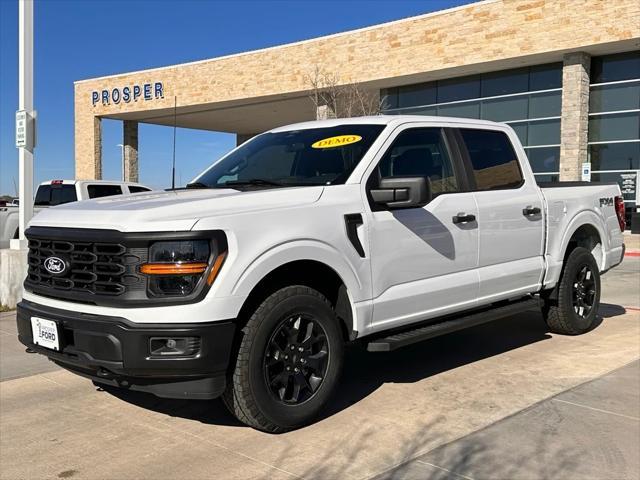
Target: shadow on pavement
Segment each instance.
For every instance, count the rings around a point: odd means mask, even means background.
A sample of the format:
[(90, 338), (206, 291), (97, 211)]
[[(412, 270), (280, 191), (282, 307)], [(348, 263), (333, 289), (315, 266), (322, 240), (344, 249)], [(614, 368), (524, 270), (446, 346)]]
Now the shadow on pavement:
[[(375, 391), (385, 383), (413, 383), (468, 364), (551, 338), (546, 325), (538, 312), (530, 311), (520, 315), (478, 326), (429, 340), (391, 352), (379, 353), (368, 352), (359, 344), (348, 346), (345, 357), (345, 367), (339, 388), (321, 418), (333, 415), (357, 403)], [(225, 410), (221, 400), (202, 401), (161, 399), (150, 394), (105, 387), (105, 391), (127, 402), (168, 415), (198, 421), (203, 423), (232, 426), (244, 426)], [(625, 309), (619, 305), (601, 304), (600, 315), (596, 328), (605, 319), (625, 314)]]
[(628, 312), (623, 306), (605, 303), (601, 303), (598, 312), (601, 317), (606, 318), (611, 318), (617, 316), (623, 315)]

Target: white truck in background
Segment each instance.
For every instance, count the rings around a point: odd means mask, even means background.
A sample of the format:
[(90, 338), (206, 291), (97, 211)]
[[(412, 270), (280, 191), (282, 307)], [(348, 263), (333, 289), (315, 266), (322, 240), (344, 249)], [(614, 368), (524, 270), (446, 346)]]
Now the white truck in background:
[(345, 343), (360, 342), (371, 352), (386, 351), (540, 306), (550, 331), (574, 336), (595, 328), (600, 296), (600, 275), (623, 261), (624, 204), (618, 184), (562, 184), (539, 187), (516, 135), (509, 125), (469, 119), (414, 116), (380, 116), (310, 122), (278, 128), (252, 138), (213, 164), (184, 189), (73, 203), (39, 213), (26, 232), (29, 243), (29, 270), (17, 316), (19, 340), (29, 348), (98, 384), (149, 392), (161, 397), (207, 399), (221, 396), (230, 411), (246, 424), (271, 433), (289, 430), (311, 422), (338, 388)]
[[(114, 195), (123, 195), (148, 191), (152, 189), (134, 182), (102, 181), (52, 180), (41, 183), (37, 188), (34, 204), (34, 215), (43, 209), (72, 202), (88, 199)], [(18, 238), (19, 218), (18, 214), (19, 210), (18, 204), (0, 207), (0, 249), (9, 247), (10, 240)]]

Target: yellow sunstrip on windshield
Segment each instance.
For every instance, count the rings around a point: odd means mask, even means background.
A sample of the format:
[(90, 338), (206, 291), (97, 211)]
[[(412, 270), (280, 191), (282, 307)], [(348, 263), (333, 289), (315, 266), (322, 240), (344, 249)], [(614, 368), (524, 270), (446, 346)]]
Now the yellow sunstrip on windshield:
[(319, 140), (313, 143), (311, 147), (315, 149), (322, 149), (339, 147), (355, 143), (361, 141), (362, 137), (358, 135), (340, 135)]

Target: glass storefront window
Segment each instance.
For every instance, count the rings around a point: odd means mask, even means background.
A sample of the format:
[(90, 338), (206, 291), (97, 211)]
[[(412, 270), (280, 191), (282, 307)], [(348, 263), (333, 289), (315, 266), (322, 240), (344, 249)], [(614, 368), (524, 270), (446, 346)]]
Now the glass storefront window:
[(478, 98), (480, 97), (480, 76), (471, 76), (469, 77), (457, 78), (439, 81), (437, 85), (437, 103), (441, 103), (457, 101)]
[(562, 87), (562, 63), (555, 63), (553, 64), (549, 64), (530, 67), (529, 91), (545, 90), (549, 89), (560, 88)]
[(637, 139), (640, 138), (640, 112), (632, 112), (628, 113), (590, 116), (589, 121), (589, 132), (588, 136), (590, 142), (598, 142)]
[(640, 109), (640, 80), (639, 82), (596, 86), (592, 87), (590, 93), (590, 104), (589, 109), (590, 113), (594, 113), (625, 110)]
[(436, 103), (436, 86), (433, 82), (432, 84), (423, 84), (401, 87), (398, 90), (398, 107), (409, 107), (419, 105), (428, 105)]
[(626, 143), (596, 144), (589, 145), (589, 158), (592, 166), (592, 170), (612, 170), (635, 169), (640, 169), (640, 142), (630, 142)]
[(487, 97), (498, 96), (508, 94), (527, 92), (529, 89), (529, 68), (525, 68), (506, 71), (494, 72), (482, 75), (481, 84), (481, 97)]
[(513, 128), (521, 143), (521, 144), (525, 146), (528, 145), (528, 127), (527, 123), (520, 123), (516, 124), (512, 124), (511, 127)]
[(534, 121), (529, 122), (528, 127), (528, 137), (526, 146), (545, 145), (555, 145), (560, 144), (560, 119), (552, 119), (554, 120)]
[(387, 89), (382, 89), (380, 93), (381, 99), (382, 110), (384, 111), (389, 109), (393, 109), (398, 107), (398, 88), (389, 88)]
[(529, 98), (529, 109), (528, 118), (540, 118), (560, 116), (561, 114), (561, 103), (562, 91), (556, 91), (554, 92), (549, 92), (537, 94), (532, 94)]
[(526, 153), (533, 171), (536, 172), (554, 172), (559, 171), (559, 167), (560, 147), (546, 147), (542, 148), (530, 148), (526, 149)]
[(528, 118), (528, 106), (529, 100), (527, 96), (516, 96), (482, 101), (482, 118), (487, 120), (498, 121), (520, 120)]
[(640, 50), (634, 52), (630, 52), (600, 57), (596, 57), (592, 58), (591, 67), (591, 83), (601, 83), (628, 80), (640, 78)]
[(468, 102), (470, 103), (465, 103), (445, 105), (438, 106), (437, 113), (440, 116), (458, 117), (480, 119), (480, 102)]

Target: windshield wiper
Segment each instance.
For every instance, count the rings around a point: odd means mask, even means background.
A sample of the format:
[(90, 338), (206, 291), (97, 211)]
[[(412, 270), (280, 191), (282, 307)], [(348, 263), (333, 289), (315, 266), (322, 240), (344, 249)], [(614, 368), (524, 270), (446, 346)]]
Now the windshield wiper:
[(234, 180), (225, 182), (225, 185), (233, 186), (236, 185), (256, 185), (261, 186), (259, 185), (280, 186), (285, 186), (284, 184), (277, 182), (269, 180), (257, 178), (246, 180)]

